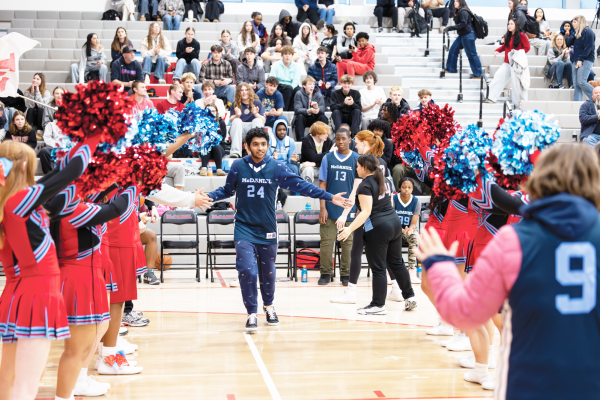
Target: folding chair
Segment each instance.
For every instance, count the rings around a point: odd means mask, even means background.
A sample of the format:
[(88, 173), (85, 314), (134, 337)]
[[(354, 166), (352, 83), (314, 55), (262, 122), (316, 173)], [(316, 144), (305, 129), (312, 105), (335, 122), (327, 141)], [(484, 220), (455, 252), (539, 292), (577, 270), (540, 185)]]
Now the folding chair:
[(276, 216), (277, 224), (287, 224), (287, 240), (279, 238), (278, 249), (287, 249), (288, 258), (287, 269), (287, 275), (289, 278), (292, 274), (292, 252), (291, 231), (291, 227), (289, 215), (285, 211), (281, 210), (276, 210)]
[[(197, 214), (192, 210), (172, 210), (166, 212), (161, 216), (160, 225), (160, 232), (161, 238), (160, 243), (161, 247), (160, 258), (161, 262), (160, 267), (161, 272), (160, 277), (161, 283), (164, 283), (164, 279), (163, 275), (164, 271), (163, 267), (164, 249), (195, 249), (195, 252), (179, 253), (172, 253), (171, 256), (188, 255), (195, 255), (196, 257), (195, 267), (196, 273), (196, 281), (200, 283), (200, 273), (199, 250), (200, 252), (199, 232)], [(163, 224), (183, 225), (194, 224), (196, 229), (195, 240), (164, 240), (163, 229)], [(169, 269), (190, 270), (195, 268), (184, 268), (171, 268)], [(177, 263), (180, 265), (195, 265), (193, 264), (185, 264)]]
[[(211, 282), (214, 282), (213, 270), (216, 263), (216, 256), (229, 255), (236, 255), (236, 251), (230, 252), (217, 252), (214, 250), (235, 249), (235, 244), (234, 240), (216, 240), (216, 235), (214, 233), (215, 239), (211, 241), (210, 225), (230, 225), (234, 223), (235, 217), (235, 210), (216, 210), (210, 212), (207, 216), (206, 220), (207, 226), (207, 256), (206, 278), (208, 278), (208, 271), (210, 267)], [(235, 269), (235, 265), (233, 268), (229, 267), (225, 269)]]

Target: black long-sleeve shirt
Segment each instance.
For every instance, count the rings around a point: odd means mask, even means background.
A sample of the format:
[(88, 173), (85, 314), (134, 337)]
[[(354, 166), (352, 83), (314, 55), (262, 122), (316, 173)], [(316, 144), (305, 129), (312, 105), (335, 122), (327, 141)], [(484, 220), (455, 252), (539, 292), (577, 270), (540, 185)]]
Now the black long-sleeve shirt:
[[(338, 89), (333, 92), (331, 96), (331, 100), (330, 109), (332, 111), (338, 110), (342, 112), (347, 114), (351, 113), (353, 109), (362, 109), (360, 92), (351, 88), (348, 94), (344, 94), (342, 89)], [(349, 96), (352, 97), (354, 103), (350, 106), (344, 103), (345, 99)]]
[[(177, 43), (176, 53), (177, 59), (185, 59), (186, 63), (190, 64), (193, 59), (198, 59), (200, 51), (200, 43), (193, 38), (191, 43), (187, 43), (187, 40), (184, 38)], [(192, 46), (193, 50), (188, 54), (185, 49)]]

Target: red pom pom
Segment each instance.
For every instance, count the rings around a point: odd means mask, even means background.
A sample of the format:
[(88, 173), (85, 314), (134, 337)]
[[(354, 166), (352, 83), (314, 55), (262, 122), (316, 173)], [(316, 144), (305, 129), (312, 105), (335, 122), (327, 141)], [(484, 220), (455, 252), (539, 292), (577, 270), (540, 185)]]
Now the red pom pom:
[(518, 189), (521, 185), (525, 183), (528, 178), (528, 176), (524, 174), (516, 175), (504, 175), (502, 171), (501, 167), (496, 156), (495, 156), (490, 152), (486, 160), (488, 166), (485, 168), (493, 175), (494, 179), (499, 186), (505, 188), (514, 189)]
[(80, 186), (79, 194), (80, 198), (85, 199), (88, 195), (105, 190), (114, 183), (120, 181), (127, 172), (124, 168), (121, 157), (111, 152), (107, 153), (100, 152), (96, 152), (90, 161), (86, 170), (82, 176), (76, 180), (75, 184)]
[(436, 104), (432, 104), (420, 111), (420, 120), (427, 125), (422, 132), (415, 132), (414, 137), (415, 142), (421, 147), (444, 146), (460, 127), (454, 119), (454, 110), (446, 104), (442, 109)]
[(435, 153), (434, 160), (433, 171), (431, 174), (431, 178), (434, 182), (432, 190), (436, 196), (451, 200), (449, 199), (460, 200), (467, 197), (464, 192), (447, 184), (444, 177), (444, 170), (446, 166), (444, 159), (444, 152), (442, 147)]
[(159, 190), (162, 186), (162, 182), (167, 173), (167, 166), (168, 160), (154, 147), (147, 144), (139, 146), (134, 146), (127, 148), (123, 158), (126, 174), (123, 178), (120, 183), (122, 187), (137, 185), (142, 195), (146, 196), (155, 189)]
[(391, 129), (392, 140), (395, 146), (395, 155), (399, 158), (401, 158), (401, 152), (410, 152), (419, 148), (412, 136), (418, 133), (416, 132), (422, 133), (423, 128), (418, 113), (411, 112), (401, 116), (396, 123), (394, 123)]
[(94, 81), (84, 85), (76, 85), (77, 93), (66, 92), (63, 96), (63, 101), (55, 115), (57, 125), (64, 134), (76, 142), (81, 141), (87, 137), (91, 137), (101, 133), (101, 142), (115, 143), (124, 136), (128, 129), (127, 120), (128, 116), (132, 115), (133, 100), (123, 90), (122, 86), (100, 81)]

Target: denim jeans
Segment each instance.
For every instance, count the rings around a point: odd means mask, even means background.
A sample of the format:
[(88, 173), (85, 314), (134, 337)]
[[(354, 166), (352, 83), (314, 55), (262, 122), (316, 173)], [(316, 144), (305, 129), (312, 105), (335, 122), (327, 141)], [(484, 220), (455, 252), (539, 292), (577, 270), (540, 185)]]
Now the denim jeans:
[(159, 1), (157, 0), (141, 0), (141, 15), (150, 14), (149, 10), (149, 6), (150, 4), (152, 8), (152, 12), (151, 14), (152, 16), (156, 16), (158, 15), (158, 11)]
[(458, 36), (451, 46), (448, 55), (446, 66), (446, 71), (453, 73), (457, 73), (457, 65), (459, 50), (464, 48), (466, 54), (469, 61), (472, 72), (475, 77), (481, 76), (482, 72), (481, 62), (477, 54), (475, 45), (476, 37), (474, 30), (471, 30), (471, 32), (463, 36)]
[(190, 64), (187, 63), (185, 59), (178, 59), (174, 73), (173, 79), (181, 79), (183, 73), (192, 71), (195, 75), (197, 80), (198, 78), (201, 67), (201, 62), (197, 59), (192, 59)]
[(569, 88), (573, 83), (573, 73), (572, 69), (573, 65), (570, 61), (565, 62), (559, 61), (550, 67), (549, 74), (552, 79), (555, 75), (558, 84), (562, 84), (563, 78), (567, 78)]
[(233, 105), (234, 101), (236, 88), (232, 85), (226, 85), (224, 86), (216, 86), (215, 89), (214, 93), (216, 96), (221, 98), (226, 97), (228, 102)]
[(168, 67), (166, 63), (164, 58), (159, 56), (157, 59), (156, 63), (152, 63), (152, 57), (146, 56), (143, 60), (143, 76), (149, 75), (154, 71), (154, 76), (157, 80), (160, 79), (164, 79), (164, 75)]
[(324, 20), (326, 24), (332, 24), (332, 20), (334, 15), (335, 15), (335, 9), (331, 9), (319, 8), (318, 11), (321, 20)]
[(182, 20), (182, 17), (178, 14), (176, 14), (173, 18), (170, 14), (165, 14), (162, 18), (165, 24), (165, 30), (173, 30), (178, 31), (180, 28), (180, 24)]
[(599, 141), (600, 143), (600, 135), (592, 133), (590, 134), (581, 141), (591, 146), (593, 148)]
[(583, 93), (585, 93), (588, 98), (592, 100), (593, 87), (587, 81), (591, 70), (593, 66), (593, 62), (589, 61), (583, 61), (583, 64), (581, 68), (573, 68), (574, 101), (583, 101)]

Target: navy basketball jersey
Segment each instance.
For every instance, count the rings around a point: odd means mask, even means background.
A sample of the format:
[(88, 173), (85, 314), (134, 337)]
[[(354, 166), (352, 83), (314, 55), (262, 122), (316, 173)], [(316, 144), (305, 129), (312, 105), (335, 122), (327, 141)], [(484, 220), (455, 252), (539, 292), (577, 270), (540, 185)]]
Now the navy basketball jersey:
[(403, 229), (409, 226), (415, 211), (419, 202), (418, 198), (412, 195), (408, 203), (404, 204), (400, 198), (400, 194), (395, 195), (397, 196), (393, 196), (393, 200), (394, 206), (396, 213), (400, 219)]
[(267, 162), (257, 167), (250, 166), (245, 159), (235, 161), (237, 174), (237, 185), (235, 206), (236, 210), (234, 240), (244, 240), (261, 244), (273, 244), (278, 242), (277, 225), (275, 213), (278, 185), (275, 178), (278, 165), (274, 159), (270, 158)]
[[(357, 177), (356, 170), (356, 165), (359, 156), (355, 151), (344, 157), (335, 151), (327, 154), (327, 181), (326, 190), (330, 193), (335, 194), (345, 192), (344, 198), (349, 198), (353, 188), (355, 178)], [(328, 214), (328, 219), (332, 219), (337, 220), (342, 214), (343, 208), (327, 201), (326, 206)], [(356, 213), (356, 206), (354, 206), (348, 215), (347, 221), (353, 221)]]
[(521, 269), (505, 305), (504, 325), (502, 359), (496, 397), (501, 399), (590, 400), (600, 398), (600, 309), (597, 304), (600, 293), (597, 281), (600, 270), (600, 219), (596, 214), (589, 217), (597, 219), (590, 229), (572, 240), (561, 239), (542, 227), (539, 222), (527, 219), (513, 226), (519, 238), (522, 251), (522, 262)]

